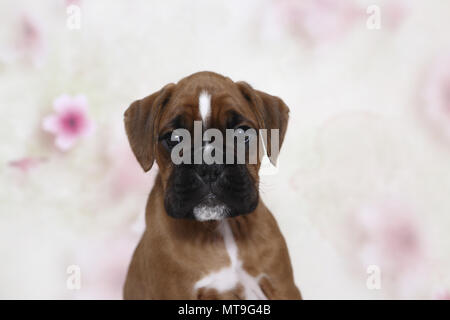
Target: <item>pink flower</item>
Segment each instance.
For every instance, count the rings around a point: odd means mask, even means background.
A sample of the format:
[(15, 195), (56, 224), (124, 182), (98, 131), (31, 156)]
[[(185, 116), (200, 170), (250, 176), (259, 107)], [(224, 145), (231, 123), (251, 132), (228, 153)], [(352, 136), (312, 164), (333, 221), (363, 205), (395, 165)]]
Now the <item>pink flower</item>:
[(32, 17), (28, 14), (24, 14), (21, 19), (19, 29), (17, 43), (17, 48), (21, 56), (27, 59), (30, 59), (32, 63), (36, 65), (40, 63), (44, 54), (44, 44), (43, 35), (40, 24)]
[(314, 42), (326, 42), (333, 41), (346, 33), (359, 16), (362, 16), (361, 10), (351, 1), (321, 0), (307, 0), (303, 1), (291, 0), (279, 0), (274, 3), (279, 16), (280, 22), (285, 25), (294, 32), (302, 35)]
[(9, 162), (9, 166), (17, 168), (23, 172), (27, 172), (40, 164), (46, 160), (41, 158), (36, 158), (26, 157), (21, 159), (15, 160)]
[(409, 14), (410, 8), (409, 4), (403, 0), (392, 0), (386, 5), (386, 9), (382, 8), (382, 23), (386, 23), (387, 27), (392, 30), (396, 30), (401, 24)]
[(421, 241), (416, 222), (414, 220), (412, 214), (408, 208), (395, 202), (387, 202), (372, 206), (368, 206), (360, 210), (358, 214), (358, 220), (365, 236), (367, 253), (370, 253), (364, 257), (368, 262), (379, 259), (387, 262), (397, 269), (401, 269), (417, 259), (422, 253)]
[(65, 2), (66, 6), (75, 5), (79, 6), (81, 4), (81, 0), (65, 0)]
[(77, 245), (76, 251), (74, 257), (67, 263), (77, 265), (81, 268), (82, 276), (81, 289), (73, 291), (74, 298), (79, 299), (122, 299), (123, 286), (126, 278), (128, 268), (135, 248), (140, 236), (127, 227), (107, 239), (101, 239), (93, 238), (88, 241), (84, 241)]
[(433, 299), (436, 300), (450, 300), (450, 290), (443, 288), (438, 289), (440, 290), (435, 291), (434, 296), (433, 294)]
[(66, 95), (61, 95), (55, 99), (53, 105), (56, 113), (45, 117), (43, 121), (43, 129), (55, 135), (55, 144), (60, 150), (65, 151), (71, 148), (76, 143), (79, 138), (88, 136), (94, 131), (94, 123), (88, 118), (87, 113), (88, 104), (85, 96), (81, 95), (73, 97)]
[(364, 207), (356, 213), (356, 230), (361, 236), (358, 242), (362, 262), (365, 266), (376, 265), (380, 267), (386, 286), (402, 298), (406, 297), (410, 298), (419, 292), (426, 279), (426, 271), (428, 261), (425, 237), (413, 211), (409, 206), (397, 201), (390, 200)]
[(431, 68), (428, 75), (427, 82), (423, 91), (424, 111), (425, 114), (432, 124), (445, 138), (450, 140), (450, 53), (437, 59)]
[(116, 147), (112, 148), (113, 150), (109, 156), (111, 160), (111, 174), (112, 172), (111, 181), (112, 195), (113, 199), (118, 200), (123, 196), (131, 193), (142, 192), (142, 190), (149, 190), (154, 183), (155, 178), (158, 171), (158, 165), (155, 163), (150, 171), (145, 174), (139, 165), (127, 142), (127, 144), (120, 144)]

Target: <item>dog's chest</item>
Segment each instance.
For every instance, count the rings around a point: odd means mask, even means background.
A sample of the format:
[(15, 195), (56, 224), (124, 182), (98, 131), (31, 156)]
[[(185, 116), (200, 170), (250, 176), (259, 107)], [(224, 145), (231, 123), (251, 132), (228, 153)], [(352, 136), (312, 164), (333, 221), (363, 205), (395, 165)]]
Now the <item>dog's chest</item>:
[(222, 269), (208, 273), (195, 283), (194, 290), (207, 289), (212, 289), (216, 291), (220, 294), (238, 288), (242, 289), (242, 294), (245, 299), (255, 299), (266, 300), (267, 298), (261, 289), (259, 284), (260, 278), (266, 275), (260, 274), (255, 277), (251, 275), (243, 268), (243, 264), (239, 257), (238, 247), (229, 224), (227, 221), (222, 221), (219, 226), (219, 231), (222, 235), (226, 250), (230, 260), (231, 264), (222, 268)]

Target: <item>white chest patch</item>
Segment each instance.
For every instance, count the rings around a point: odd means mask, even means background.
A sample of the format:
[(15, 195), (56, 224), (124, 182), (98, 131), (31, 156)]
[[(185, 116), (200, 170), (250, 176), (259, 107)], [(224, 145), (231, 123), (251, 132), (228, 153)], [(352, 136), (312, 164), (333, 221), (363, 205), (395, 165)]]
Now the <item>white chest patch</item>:
[(200, 93), (199, 100), (199, 109), (202, 120), (205, 125), (211, 113), (211, 95), (205, 90)]
[(258, 283), (263, 274), (256, 277), (251, 276), (243, 269), (242, 264), (238, 257), (238, 248), (231, 229), (227, 221), (220, 221), (219, 230), (223, 237), (227, 252), (231, 261), (231, 265), (220, 270), (209, 274), (195, 283), (194, 289), (205, 288), (217, 290), (219, 293), (228, 291), (234, 288), (239, 284), (244, 288), (245, 299), (252, 300), (267, 300)]

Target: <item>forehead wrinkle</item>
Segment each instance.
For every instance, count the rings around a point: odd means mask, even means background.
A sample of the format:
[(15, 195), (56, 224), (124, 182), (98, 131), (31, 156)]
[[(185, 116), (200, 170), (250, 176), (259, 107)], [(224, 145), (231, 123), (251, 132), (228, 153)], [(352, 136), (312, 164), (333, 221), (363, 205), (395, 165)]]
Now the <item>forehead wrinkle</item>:
[[(255, 119), (253, 119), (253, 112), (249, 109), (250, 113), (247, 113), (247, 105), (244, 101), (240, 101), (240, 99), (226, 92), (218, 95), (214, 97), (214, 113), (216, 118), (221, 118), (227, 120), (231, 117), (233, 113), (239, 116), (241, 120), (239, 123), (247, 124), (251, 127), (255, 128), (259, 127), (256, 124)], [(220, 108), (217, 107), (219, 104)]]
[[(177, 84), (177, 89), (174, 93), (171, 102), (172, 106), (166, 115), (172, 117), (173, 114), (179, 114), (181, 105), (186, 113), (190, 116), (184, 115), (186, 122), (192, 122), (192, 126), (195, 121), (202, 121), (204, 129), (216, 127), (219, 128), (223, 126), (222, 122), (226, 120), (227, 116), (226, 111), (233, 110), (242, 115), (248, 114), (247, 105), (243, 99), (238, 93), (235, 88), (222, 80), (208, 78), (208, 82), (206, 79), (185, 79), (180, 83)], [(249, 122), (253, 122), (251, 116)], [(199, 98), (203, 95), (203, 99)], [(206, 98), (209, 96), (209, 100)]]
[(219, 95), (214, 99), (216, 103), (220, 104), (222, 107), (222, 109), (233, 110), (234, 110), (240, 113), (245, 113), (245, 108), (246, 104), (238, 98), (228, 93), (223, 93)]
[(162, 118), (161, 125), (160, 127), (166, 129), (177, 129), (174, 125), (177, 118), (183, 125), (182, 127), (189, 129), (190, 128), (190, 124), (196, 117), (196, 107), (198, 106), (191, 104), (187, 103), (185, 104), (176, 106), (171, 108), (166, 111)]

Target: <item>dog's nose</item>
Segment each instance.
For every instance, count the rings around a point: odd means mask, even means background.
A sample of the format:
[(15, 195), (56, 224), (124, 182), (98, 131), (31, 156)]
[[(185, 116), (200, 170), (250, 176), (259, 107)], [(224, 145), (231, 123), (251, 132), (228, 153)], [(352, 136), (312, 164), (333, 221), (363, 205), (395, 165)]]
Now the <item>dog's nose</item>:
[(202, 165), (198, 165), (196, 169), (198, 174), (205, 183), (211, 183), (217, 180), (223, 170), (224, 166), (223, 164), (209, 164), (211, 165), (205, 164), (200, 164)]

